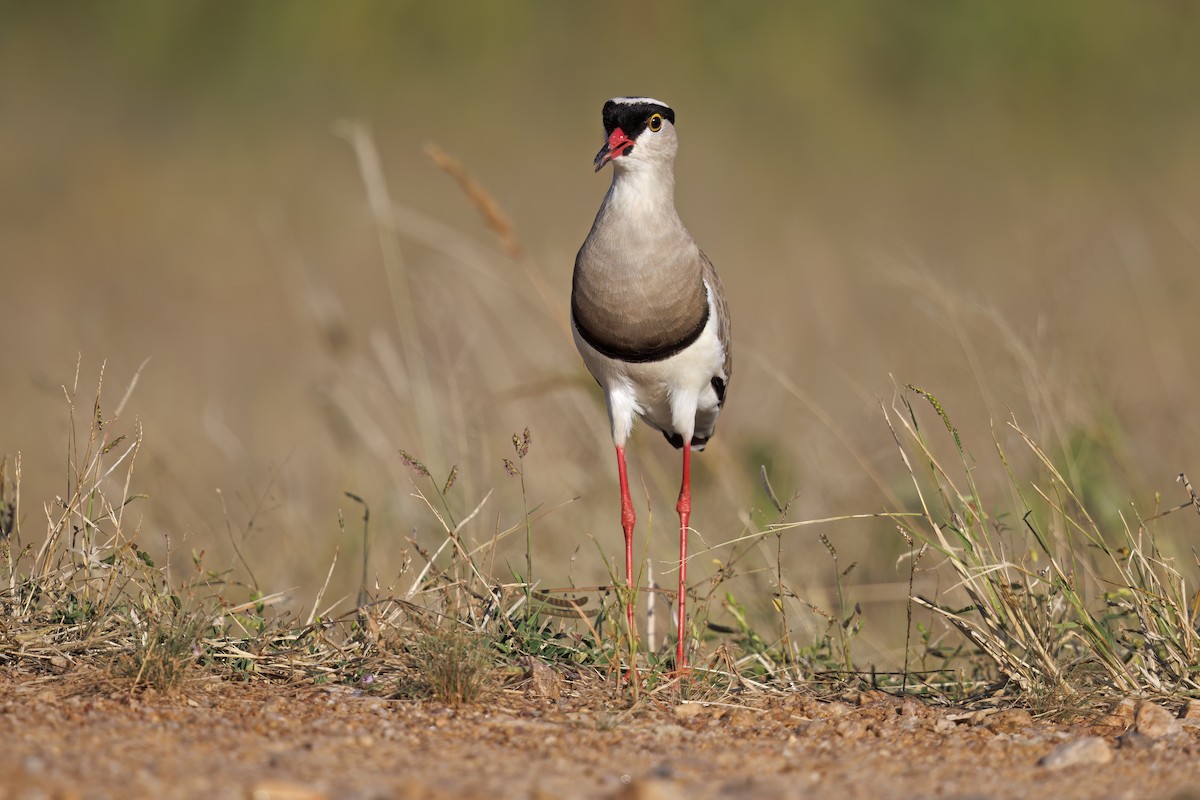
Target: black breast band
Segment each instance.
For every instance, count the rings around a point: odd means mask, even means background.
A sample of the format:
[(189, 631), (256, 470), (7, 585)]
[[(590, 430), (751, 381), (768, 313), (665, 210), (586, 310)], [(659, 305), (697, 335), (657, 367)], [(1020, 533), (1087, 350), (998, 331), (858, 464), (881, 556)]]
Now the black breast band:
[(578, 317), (572, 313), (575, 328), (586, 343), (604, 356), (617, 360), (633, 363), (644, 363), (664, 360), (682, 351), (697, 341), (708, 323), (710, 312), (709, 304), (705, 303), (704, 313), (697, 326), (689, 332), (680, 340), (651, 347), (624, 347), (604, 342), (580, 323)]

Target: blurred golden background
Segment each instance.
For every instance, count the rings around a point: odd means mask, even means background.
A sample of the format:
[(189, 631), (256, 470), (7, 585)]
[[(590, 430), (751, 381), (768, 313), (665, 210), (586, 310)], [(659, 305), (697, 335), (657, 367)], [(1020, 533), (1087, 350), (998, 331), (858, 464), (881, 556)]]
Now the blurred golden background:
[[(0, 444), (22, 457), (22, 536), (34, 537), (65, 478), (68, 411), (62, 395), (81, 363), (78, 417), (86, 420), (102, 362), (107, 414), (148, 358), (119, 425), (145, 428), (134, 477), (142, 547), (161, 554), (168, 535), (178, 559), (193, 549), (248, 581), (231, 548), (235, 538), (263, 591), (289, 590), (289, 603), (310, 604), (340, 546), (328, 602), (353, 597), (359, 582), (359, 508), (342, 493), (351, 490), (371, 504), (371, 584), (394, 586), (415, 540), (432, 549), (443, 537), (397, 452), (407, 449), (442, 479), (460, 465), (448, 503), (459, 520), (493, 492), (463, 534), (479, 544), (523, 521), (521, 486), (503, 470), (513, 433), (529, 426), (534, 442), (523, 469), (533, 523), (535, 577), (545, 586), (597, 584), (621, 549), (615, 469), (601, 399), (566, 333), (571, 265), (611, 177), (591, 173), (604, 99), (623, 94), (656, 96), (675, 107), (681, 143), (677, 169), (679, 213), (723, 274), (734, 312), (735, 372), (717, 437), (698, 463), (694, 578), (713, 573), (723, 543), (776, 518), (757, 478), (763, 464), (795, 520), (904, 509), (912, 491), (879, 408), (908, 382), (936, 394), (978, 460), (984, 487), (1005, 482), (992, 441), (1010, 442), (1009, 414), (1063, 458), (1102, 517), (1173, 494), (1178, 471), (1198, 472), (1200, 193), (1200, 14), (1190, 3), (860, 4), (799, 3), (760, 9), (737, 3), (144, 2), (0, 3), (0, 226), (4, 334)], [(816, 533), (825, 532), (852, 573), (849, 597), (900, 607), (907, 590), (894, 523), (879, 520), (806, 527), (786, 535), (784, 563), (799, 617), (830, 606), (833, 569)], [(678, 458), (656, 432), (640, 429), (631, 454), (642, 551), (649, 530), (656, 575), (669, 584)], [(510, 217), (521, 255), (506, 255), (469, 198), (423, 151), (432, 142), (457, 159)], [(773, 545), (739, 563), (738, 599), (759, 614), (770, 610)], [(499, 577), (524, 568), (524, 532), (503, 539), (493, 563)], [(903, 639), (868, 612), (865, 643), (886, 659)], [(374, 205), (363, 176), (386, 184)], [(359, 169), (373, 142), (380, 169)]]

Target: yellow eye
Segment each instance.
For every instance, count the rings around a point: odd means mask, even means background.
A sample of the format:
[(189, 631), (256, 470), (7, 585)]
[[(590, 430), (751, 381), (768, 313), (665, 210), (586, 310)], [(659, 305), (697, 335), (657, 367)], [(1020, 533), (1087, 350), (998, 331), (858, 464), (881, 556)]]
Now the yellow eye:
[(651, 132), (657, 132), (662, 129), (663, 121), (663, 117), (659, 114), (655, 113), (649, 118), (648, 127)]

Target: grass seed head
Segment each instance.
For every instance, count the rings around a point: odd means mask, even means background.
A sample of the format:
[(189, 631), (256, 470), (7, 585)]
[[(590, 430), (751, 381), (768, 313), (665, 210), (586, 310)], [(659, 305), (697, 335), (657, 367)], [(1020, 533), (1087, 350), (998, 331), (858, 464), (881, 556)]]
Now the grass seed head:
[(530, 430), (527, 426), (521, 434), (514, 434), (512, 438), (514, 449), (519, 459), (523, 459), (527, 456), (532, 439)]
[(430, 473), (427, 467), (419, 460), (405, 450), (401, 449), (399, 454), (403, 463), (419, 475), (423, 477), (429, 477)]

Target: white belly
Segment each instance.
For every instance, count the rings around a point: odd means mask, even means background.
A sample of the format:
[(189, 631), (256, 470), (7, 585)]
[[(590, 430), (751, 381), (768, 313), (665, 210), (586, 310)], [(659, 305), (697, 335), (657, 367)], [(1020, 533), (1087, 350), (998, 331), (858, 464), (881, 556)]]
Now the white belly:
[(714, 376), (724, 381), (724, 352), (718, 333), (718, 319), (710, 299), (710, 312), (707, 324), (696, 341), (680, 352), (660, 361), (633, 363), (611, 358), (598, 352), (583, 339), (572, 323), (572, 330), (576, 346), (589, 370), (605, 392), (614, 442), (624, 447), (636, 416), (640, 417), (657, 430), (670, 434), (679, 434), (687, 442), (694, 436), (704, 439), (711, 435), (719, 410), (720, 400), (712, 383)]

